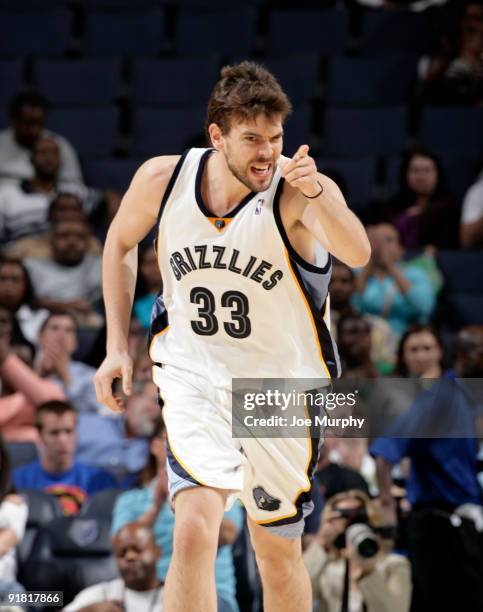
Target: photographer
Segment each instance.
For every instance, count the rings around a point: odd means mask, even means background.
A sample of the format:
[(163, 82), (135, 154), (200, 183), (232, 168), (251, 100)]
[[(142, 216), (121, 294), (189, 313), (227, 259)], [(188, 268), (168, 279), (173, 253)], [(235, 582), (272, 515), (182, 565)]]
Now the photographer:
[(393, 541), (382, 536), (382, 519), (375, 506), (362, 491), (352, 490), (334, 496), (328, 500), (322, 514), (321, 524), (317, 537), (304, 553), (304, 561), (309, 573), (315, 598), (319, 603), (319, 612), (409, 612), (411, 593), (410, 566), (406, 558), (398, 554), (390, 553)]

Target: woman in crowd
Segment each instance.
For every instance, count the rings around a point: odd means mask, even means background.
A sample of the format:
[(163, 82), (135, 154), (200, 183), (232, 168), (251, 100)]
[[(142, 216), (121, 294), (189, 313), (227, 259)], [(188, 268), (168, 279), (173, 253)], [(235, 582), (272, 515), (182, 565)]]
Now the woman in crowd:
[(318, 612), (339, 612), (344, 609), (350, 612), (409, 612), (411, 591), (410, 564), (404, 556), (390, 552), (394, 542), (382, 531), (383, 519), (376, 506), (362, 491), (351, 490), (336, 495), (329, 499), (325, 505), (317, 538), (313, 541), (304, 553), (304, 562), (309, 572), (315, 599), (319, 602)]
[(395, 369), (395, 375), (407, 378), (424, 378), (435, 379), (440, 378), (443, 373), (444, 353), (444, 349), (441, 338), (434, 328), (429, 325), (414, 325), (405, 332), (400, 341), (397, 356), (397, 361)]
[(35, 305), (35, 295), (28, 272), (20, 259), (6, 258), (0, 258), (0, 305), (9, 309), (14, 315), (24, 337), (33, 344), (36, 343), (39, 331), (42, 324), (47, 317), (48, 311), (44, 309), (38, 309)]
[(394, 224), (401, 234), (402, 244), (405, 249), (412, 250), (423, 248), (429, 246), (445, 249), (457, 248), (459, 244), (458, 228), (460, 209), (452, 199), (447, 188), (444, 173), (439, 161), (432, 152), (422, 147), (418, 147), (411, 150), (404, 158), (401, 168), (399, 193), (388, 204), (386, 218)]
[(28, 513), (28, 508), (23, 498), (15, 493), (12, 482), (8, 455), (2, 438), (0, 435), (0, 592), (24, 592), (23, 588), (16, 580), (16, 574), (17, 570), (15, 548), (24, 536)]
[(401, 336), (410, 324), (426, 322), (432, 313), (435, 303), (435, 291), (426, 272), (419, 266), (403, 263), (404, 250), (398, 230), (390, 223), (381, 223), (368, 228), (368, 235), (371, 242), (372, 252), (370, 263), (357, 275), (356, 292), (353, 297), (354, 306), (361, 312), (380, 316), (386, 319), (397, 336)]

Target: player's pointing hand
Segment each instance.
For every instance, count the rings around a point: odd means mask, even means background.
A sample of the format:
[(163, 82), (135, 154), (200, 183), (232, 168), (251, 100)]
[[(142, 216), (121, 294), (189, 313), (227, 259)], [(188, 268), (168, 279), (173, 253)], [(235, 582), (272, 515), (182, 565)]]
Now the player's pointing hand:
[(299, 189), (305, 197), (312, 198), (321, 192), (321, 185), (318, 179), (317, 169), (314, 159), (308, 155), (309, 150), (309, 146), (305, 144), (300, 146), (291, 160), (285, 161), (281, 161), (280, 166), (281, 174), (290, 185)]
[(130, 395), (132, 390), (132, 377), (133, 369), (132, 360), (127, 353), (112, 353), (107, 355), (98, 370), (94, 378), (94, 382), (97, 400), (105, 405), (115, 412), (124, 412), (124, 406), (120, 397), (113, 395), (112, 388), (112, 383), (115, 378), (122, 378), (123, 391), (126, 395)]

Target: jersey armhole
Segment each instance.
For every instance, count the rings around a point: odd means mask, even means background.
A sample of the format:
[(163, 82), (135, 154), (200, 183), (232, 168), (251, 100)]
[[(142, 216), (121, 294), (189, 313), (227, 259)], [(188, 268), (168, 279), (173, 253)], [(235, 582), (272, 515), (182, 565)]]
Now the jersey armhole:
[(158, 213), (157, 220), (157, 225), (159, 226), (164, 208), (173, 189), (184, 162), (187, 156), (191, 149), (186, 149), (182, 154), (175, 167), (167, 185), (165, 192), (161, 201), (160, 206)]
[(302, 258), (293, 247), (284, 228), (280, 212), (280, 200), (285, 180), (282, 176), (279, 181), (275, 194), (273, 202), (273, 209), (274, 217), (279, 233), (286, 248), (291, 258), (301, 266), (308, 271), (320, 274), (326, 274), (330, 269), (332, 261), (331, 254), (327, 252), (328, 257), (325, 266), (321, 267), (315, 265)]

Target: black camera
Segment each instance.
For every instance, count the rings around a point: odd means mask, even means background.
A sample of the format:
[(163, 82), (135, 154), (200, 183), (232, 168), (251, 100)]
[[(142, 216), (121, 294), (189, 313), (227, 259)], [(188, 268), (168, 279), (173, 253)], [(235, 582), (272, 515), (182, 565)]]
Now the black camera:
[(347, 509), (336, 510), (340, 517), (347, 520), (347, 525), (345, 531), (337, 536), (334, 542), (334, 546), (338, 549), (342, 549), (346, 547), (348, 541), (350, 541), (360, 557), (368, 559), (373, 557), (379, 552), (379, 543), (376, 535), (370, 526), (368, 516), (364, 508), (358, 508), (353, 510)]

